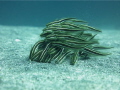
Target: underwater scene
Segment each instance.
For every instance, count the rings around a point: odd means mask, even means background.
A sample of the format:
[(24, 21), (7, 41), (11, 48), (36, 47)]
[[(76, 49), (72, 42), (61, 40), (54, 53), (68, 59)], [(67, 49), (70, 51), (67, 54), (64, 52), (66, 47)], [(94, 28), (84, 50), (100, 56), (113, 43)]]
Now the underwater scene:
[(120, 1), (114, 0), (100, 0), (96, 1), (92, 0), (46, 0), (25, 0), (11, 1), (0, 1), (0, 90), (120, 90), (120, 28)]

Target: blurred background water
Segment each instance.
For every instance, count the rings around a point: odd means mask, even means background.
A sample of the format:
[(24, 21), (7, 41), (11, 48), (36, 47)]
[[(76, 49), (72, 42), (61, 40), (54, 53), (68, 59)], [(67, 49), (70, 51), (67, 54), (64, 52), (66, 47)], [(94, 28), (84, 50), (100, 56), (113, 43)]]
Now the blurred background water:
[(19, 26), (32, 26), (43, 27), (48, 23), (57, 19), (59, 19), (69, 17), (75, 17), (79, 19), (87, 21), (91, 26), (101, 29), (103, 28), (106, 29), (114, 29), (119, 30), (120, 28), (120, 1), (51, 1), (47, 0), (49, 1), (0, 1), (0, 25)]

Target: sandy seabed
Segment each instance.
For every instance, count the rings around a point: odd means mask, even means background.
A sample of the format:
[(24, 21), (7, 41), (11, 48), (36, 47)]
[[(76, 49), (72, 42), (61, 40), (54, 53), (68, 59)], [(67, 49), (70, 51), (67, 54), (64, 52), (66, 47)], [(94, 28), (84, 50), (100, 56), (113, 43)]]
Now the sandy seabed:
[(73, 66), (69, 64), (69, 60), (61, 64), (57, 64), (49, 63), (51, 64), (45, 63), (41, 63), (35, 62), (28, 60), (29, 53), (31, 48), (34, 44), (34, 43), (40, 39), (40, 32), (41, 34), (43, 28), (37, 27), (14, 26), (4, 26), (0, 25), (0, 90), (120, 90), (120, 38), (120, 30), (102, 30), (103, 32), (102, 33), (97, 35), (96, 38), (97, 36), (100, 40), (101, 45), (110, 46), (115, 47), (109, 50), (108, 51), (112, 53), (111, 55), (104, 57), (92, 57), (91, 59), (85, 60), (79, 60), (76, 65)]

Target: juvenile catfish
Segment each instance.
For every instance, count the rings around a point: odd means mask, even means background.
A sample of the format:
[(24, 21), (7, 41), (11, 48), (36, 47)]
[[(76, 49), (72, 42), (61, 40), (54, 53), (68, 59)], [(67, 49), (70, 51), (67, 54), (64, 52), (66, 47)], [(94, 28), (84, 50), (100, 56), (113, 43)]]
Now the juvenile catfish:
[(34, 61), (45, 63), (49, 63), (53, 62), (57, 64), (63, 62), (68, 59), (65, 58), (69, 58), (71, 60), (70, 63), (72, 65), (73, 65), (81, 58), (85, 59), (90, 57), (91, 56), (97, 56), (95, 55), (101, 56), (105, 56), (111, 54), (109, 53), (104, 53), (99, 50), (110, 49), (111, 47), (100, 46), (99, 43), (98, 39), (95, 39), (96, 35), (102, 31), (87, 25), (85, 24), (88, 22), (81, 20), (79, 20), (75, 18), (62, 18), (64, 19), (56, 20), (47, 24), (43, 31), (40, 35), (43, 39), (44, 40), (39, 40), (39, 41), (35, 43), (30, 52), (29, 60)]

